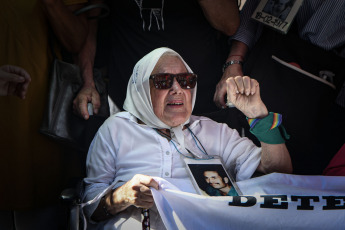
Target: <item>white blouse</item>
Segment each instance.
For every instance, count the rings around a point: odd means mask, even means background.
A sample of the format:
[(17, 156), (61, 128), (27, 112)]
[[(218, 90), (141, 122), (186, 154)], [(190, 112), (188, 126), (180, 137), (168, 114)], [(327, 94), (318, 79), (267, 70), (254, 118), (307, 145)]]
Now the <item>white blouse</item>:
[[(179, 187), (179, 181), (190, 181), (182, 155), (176, 149), (182, 152), (176, 142), (169, 141), (147, 125), (137, 123), (137, 119), (128, 112), (120, 112), (108, 118), (98, 131), (90, 146), (87, 159), (87, 178), (84, 179), (85, 185), (84, 202), (90, 201), (101, 193), (105, 193), (107, 189), (119, 187), (129, 180), (136, 174), (141, 174), (164, 178)], [(224, 165), (230, 174), (238, 181), (250, 178), (260, 163), (261, 153), (261, 148), (257, 147), (250, 139), (240, 137), (237, 131), (230, 128), (225, 124), (221, 124), (204, 117), (191, 116), (189, 129), (196, 135), (196, 140), (188, 129), (184, 130), (185, 138), (188, 148), (192, 153), (203, 154), (200, 142), (209, 155), (216, 155), (222, 158)], [(104, 229), (132, 229), (136, 224), (141, 229), (140, 209), (130, 207), (107, 222), (102, 223), (109, 227)], [(151, 229), (165, 229), (155, 208), (151, 208), (150, 211)], [(84, 208), (86, 216), (90, 217), (97, 206), (99, 201)], [(179, 188), (183, 191), (194, 192), (191, 187)]]

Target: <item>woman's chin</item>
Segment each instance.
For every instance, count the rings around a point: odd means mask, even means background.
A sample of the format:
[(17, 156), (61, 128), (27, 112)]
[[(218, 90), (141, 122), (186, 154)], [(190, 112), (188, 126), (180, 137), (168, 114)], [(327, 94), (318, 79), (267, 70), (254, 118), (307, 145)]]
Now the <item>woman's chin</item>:
[(180, 125), (185, 123), (188, 119), (190, 116), (189, 114), (188, 116), (184, 115), (186, 116), (175, 116), (165, 119), (164, 123), (171, 127), (176, 127)]

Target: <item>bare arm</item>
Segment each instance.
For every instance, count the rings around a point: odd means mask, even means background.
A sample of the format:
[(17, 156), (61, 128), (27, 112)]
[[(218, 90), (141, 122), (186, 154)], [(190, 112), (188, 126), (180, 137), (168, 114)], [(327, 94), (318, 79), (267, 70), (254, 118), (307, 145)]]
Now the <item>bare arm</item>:
[[(259, 83), (254, 79), (252, 79), (247, 76), (238, 76), (234, 77), (230, 77), (226, 82), (228, 99), (232, 103), (245, 115), (249, 118), (263, 118), (268, 115), (268, 111), (265, 105), (262, 101), (260, 95), (260, 90)], [(257, 170), (258, 171), (265, 174), (273, 172), (292, 173), (292, 165), (290, 156), (285, 144), (269, 144), (261, 142), (262, 150), (261, 160)]]
[(79, 52), (83, 45), (88, 32), (88, 28), (87, 21), (85, 14), (82, 14), (76, 17), (72, 12), (84, 6), (84, 4), (77, 4), (69, 6), (65, 5), (62, 0), (41, 0), (44, 12), (47, 16), (55, 34), (59, 40), (68, 52), (75, 54)]
[(199, 3), (203, 11), (205, 16), (211, 25), (216, 29), (220, 31), (229, 36), (233, 35), (236, 31), (238, 27), (240, 22), (238, 5), (236, 0), (198, 0)]
[(134, 206), (139, 208), (143, 208), (147, 209), (153, 206), (154, 202), (153, 197), (151, 191), (149, 187), (152, 187), (158, 190), (158, 184), (152, 177), (144, 175), (137, 174), (128, 182), (117, 189), (110, 192), (106, 195), (104, 201), (100, 202), (98, 206), (91, 217), (93, 220), (100, 221), (108, 218), (104, 209), (105, 208), (110, 215), (115, 215), (133, 205)]
[(289, 152), (288, 151), (285, 144), (269, 144), (261, 142), (262, 150), (261, 161), (257, 169), (257, 171), (258, 171), (265, 174), (275, 172), (288, 173), (292, 173), (293, 169)]
[[(225, 108), (226, 107), (226, 103), (225, 98), (227, 91), (227, 86), (226, 81), (229, 77), (242, 76), (243, 76), (243, 72), (242, 67), (240, 64), (232, 64), (226, 68), (221, 79), (217, 85), (216, 87), (216, 91), (214, 95), (214, 99), (213, 99), (216, 105), (221, 108)], [(236, 60), (244, 62), (245, 57), (247, 53), (248, 49), (247, 45), (239, 41), (233, 40), (232, 43), (231, 50), (227, 59), (226, 62), (228, 62), (232, 60)]]
[[(75, 112), (85, 119), (89, 119), (89, 114), (87, 108), (87, 103), (90, 102), (92, 103), (94, 111), (93, 111), (96, 115), (100, 107), (100, 97), (95, 85), (93, 78), (93, 72), (94, 60), (96, 52), (97, 40), (98, 20), (89, 20), (89, 29), (86, 41), (79, 54), (78, 55), (78, 64), (81, 69), (84, 82), (83, 86), (76, 97), (73, 102), (73, 107)], [(88, 13), (88, 16), (94, 16), (100, 14), (100, 9), (94, 9)], [(98, 3), (103, 1), (97, 1)]]

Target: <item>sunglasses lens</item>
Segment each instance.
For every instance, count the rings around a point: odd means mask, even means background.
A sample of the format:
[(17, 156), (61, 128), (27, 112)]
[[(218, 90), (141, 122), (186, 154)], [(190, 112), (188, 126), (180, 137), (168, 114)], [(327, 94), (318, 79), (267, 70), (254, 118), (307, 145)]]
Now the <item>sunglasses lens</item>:
[(167, 89), (171, 88), (173, 84), (173, 79), (176, 75), (176, 79), (182, 89), (191, 89), (195, 87), (197, 81), (197, 77), (195, 74), (191, 73), (184, 73), (175, 75), (167, 73), (166, 74), (162, 73), (163, 74), (157, 74), (152, 77), (155, 88), (160, 89)]
[(173, 79), (170, 74), (156, 74), (154, 78), (154, 84), (157, 89), (168, 89), (172, 87)]
[(189, 73), (183, 73), (185, 74), (181, 74), (177, 75), (176, 79), (181, 87), (181, 88), (186, 89), (191, 89), (195, 87), (197, 80), (197, 76), (195, 74)]

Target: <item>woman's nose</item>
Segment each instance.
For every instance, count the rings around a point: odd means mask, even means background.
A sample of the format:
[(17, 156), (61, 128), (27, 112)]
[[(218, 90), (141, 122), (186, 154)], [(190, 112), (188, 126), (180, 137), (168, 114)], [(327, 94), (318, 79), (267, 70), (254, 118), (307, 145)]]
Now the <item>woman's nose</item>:
[(181, 87), (177, 81), (176, 78), (174, 78), (172, 88), (171, 86), (171, 91), (174, 92), (179, 93), (177, 92), (182, 92), (182, 88)]

